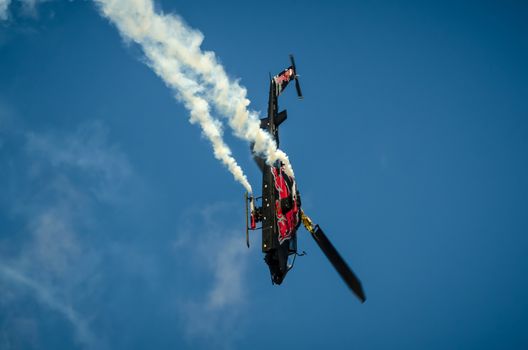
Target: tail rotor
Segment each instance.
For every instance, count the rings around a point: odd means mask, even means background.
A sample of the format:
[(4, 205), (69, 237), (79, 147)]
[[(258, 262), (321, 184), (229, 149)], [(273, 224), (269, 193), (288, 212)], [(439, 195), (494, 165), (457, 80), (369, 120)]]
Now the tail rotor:
[(289, 56), (290, 58), (292, 68), (293, 66), (294, 73), (295, 85), (298, 97), (300, 98), (298, 99), (303, 99), (302, 90), (301, 92), (300, 84), (298, 79), (299, 75), (297, 73), (294, 57), (291, 53)]

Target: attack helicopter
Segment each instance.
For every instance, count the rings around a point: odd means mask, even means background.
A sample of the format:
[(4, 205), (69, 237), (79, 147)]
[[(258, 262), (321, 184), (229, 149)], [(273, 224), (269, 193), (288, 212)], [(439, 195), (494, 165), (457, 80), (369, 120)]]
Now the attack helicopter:
[[(249, 231), (262, 230), (262, 251), (264, 255), (264, 260), (269, 267), (272, 283), (278, 285), (282, 283), (286, 275), (293, 267), (296, 257), (304, 254), (299, 254), (297, 248), (297, 230), (302, 223), (347, 285), (363, 303), (366, 299), (361, 283), (327, 237), (319, 225), (314, 225), (310, 218), (305, 214), (301, 207), (301, 197), (294, 177), (287, 174), (283, 164), (279, 161), (272, 165), (268, 165), (262, 157), (253, 156), (262, 173), (262, 196), (256, 197), (249, 193), (245, 193), (246, 213), (246, 243), (249, 249)], [(262, 119), (260, 127), (268, 132), (279, 147), (279, 127), (287, 118), (287, 110), (278, 112), (278, 98), (290, 82), (294, 81), (299, 100), (303, 98), (300, 86), (298, 74), (293, 55), (289, 55), (291, 65), (270, 79), (267, 117)], [(262, 223), (260, 227), (256, 227), (258, 223)]]

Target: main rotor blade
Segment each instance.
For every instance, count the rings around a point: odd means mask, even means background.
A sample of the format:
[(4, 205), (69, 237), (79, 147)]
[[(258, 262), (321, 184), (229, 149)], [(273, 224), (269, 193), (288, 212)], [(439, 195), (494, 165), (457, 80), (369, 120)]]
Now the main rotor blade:
[(351, 290), (355, 293), (362, 303), (365, 302), (366, 298), (360, 281), (352, 271), (326, 236), (320, 227), (317, 225), (313, 231), (312, 236), (333, 266)]

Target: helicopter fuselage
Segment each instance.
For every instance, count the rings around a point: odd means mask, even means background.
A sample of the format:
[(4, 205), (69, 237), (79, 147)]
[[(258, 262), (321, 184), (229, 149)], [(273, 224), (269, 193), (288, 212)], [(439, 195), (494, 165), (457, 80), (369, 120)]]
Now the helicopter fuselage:
[[(299, 193), (294, 178), (284, 172), (283, 164), (278, 161), (272, 165), (267, 164), (264, 160), (256, 155), (255, 159), (262, 172), (262, 188), (261, 207), (255, 208), (255, 214), (252, 218), (252, 229), (256, 228), (254, 220), (262, 222), (262, 250), (265, 255), (264, 259), (270, 269), (273, 284), (281, 284), (286, 274), (291, 267), (287, 261), (290, 256), (297, 254), (297, 240), (296, 231), (300, 224), (299, 214), (301, 205)], [(287, 116), (286, 110), (278, 112), (277, 79), (270, 79), (270, 86), (268, 108), (268, 113), (266, 118), (261, 119), (261, 128), (266, 130), (274, 139), (278, 148), (279, 144), (279, 125), (286, 120)]]

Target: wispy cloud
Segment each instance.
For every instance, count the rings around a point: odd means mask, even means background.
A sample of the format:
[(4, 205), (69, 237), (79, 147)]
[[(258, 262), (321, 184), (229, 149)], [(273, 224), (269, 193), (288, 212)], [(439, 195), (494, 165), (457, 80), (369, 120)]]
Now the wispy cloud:
[(27, 151), (36, 158), (38, 162), (43, 160), (56, 169), (75, 172), (83, 180), (89, 180), (90, 191), (101, 200), (112, 200), (118, 198), (119, 191), (122, 187), (123, 183), (133, 175), (128, 161), (121, 151), (117, 146), (108, 144), (108, 131), (100, 121), (81, 125), (74, 133), (67, 135), (59, 133), (49, 133), (45, 135), (33, 133), (27, 133)]
[(10, 4), (10, 0), (0, 0), (0, 20), (6, 20), (8, 17), (8, 8)]
[(190, 225), (180, 231), (180, 235), (175, 244), (177, 254), (187, 253), (188, 260), (193, 263), (195, 269), (203, 270), (204, 280), (209, 281), (204, 292), (192, 298), (185, 298), (178, 303), (182, 317), (184, 330), (190, 341), (204, 342), (208, 346), (216, 348), (230, 348), (240, 332), (240, 325), (247, 301), (247, 293), (246, 276), (248, 261), (248, 250), (243, 241), (240, 230), (225, 228), (219, 218), (227, 216), (226, 213), (233, 212), (234, 205), (225, 203), (217, 203), (187, 214)]
[(218, 249), (209, 262), (210, 267), (213, 271), (214, 281), (213, 286), (207, 298), (207, 305), (209, 309), (216, 310), (245, 303), (245, 287), (243, 284), (243, 274), (245, 273), (247, 249), (241, 242), (240, 230), (229, 233), (227, 237), (217, 237), (222, 244), (217, 247), (212, 247)]
[(10, 247), (0, 251), (0, 274), (3, 280), (0, 296), (6, 300), (17, 302), (18, 291), (25, 289), (31, 292), (40, 303), (63, 316), (73, 326), (78, 343), (84, 348), (99, 349), (104, 344), (90, 330), (90, 320), (94, 315), (86, 306), (98, 293), (101, 256), (91, 235), (94, 229), (93, 223), (94, 207), (102, 201), (111, 202), (117, 198), (124, 182), (131, 176), (132, 170), (124, 154), (108, 142), (106, 131), (101, 123), (82, 124), (75, 132), (17, 132), (24, 136), (22, 162), (12, 167), (6, 183), (10, 187), (11, 215), (23, 224), (11, 227), (13, 234), (0, 235), (0, 247)]
[[(48, 2), (53, 0), (16, 0), (20, 5), (19, 9), (21, 14), (25, 16), (38, 17), (37, 6), (40, 3)], [(14, 3), (10, 0), (0, 0), (0, 20), (6, 20), (10, 18), (9, 7)]]
[(12, 282), (22, 287), (28, 288), (36, 297), (43, 304), (53, 310), (60, 313), (64, 317), (72, 324), (75, 331), (77, 340), (88, 348), (92, 349), (96, 349), (99, 345), (97, 340), (88, 328), (86, 320), (79, 316), (77, 312), (69, 305), (64, 303), (56, 298), (50, 290), (46, 287), (29, 278), (18, 271), (0, 262), (0, 278), (4, 279), (8, 282)]

